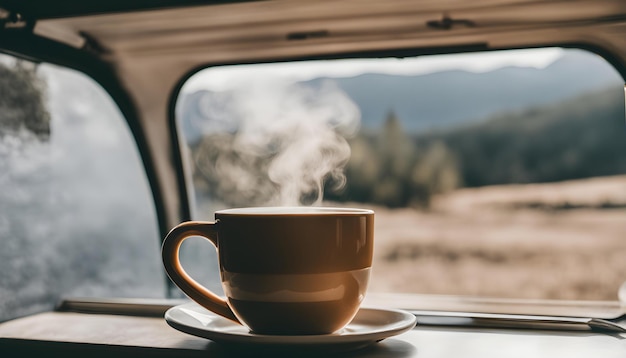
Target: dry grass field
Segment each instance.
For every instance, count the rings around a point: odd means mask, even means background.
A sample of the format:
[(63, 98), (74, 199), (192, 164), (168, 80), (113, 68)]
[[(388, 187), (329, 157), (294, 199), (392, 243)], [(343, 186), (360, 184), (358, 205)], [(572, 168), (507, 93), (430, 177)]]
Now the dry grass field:
[(376, 207), (375, 258), (370, 291), (468, 295), (509, 298), (569, 299), (586, 300), (616, 300), (618, 287), (626, 280), (626, 176), (613, 176), (556, 183), (496, 186), (461, 190), (436, 198), (432, 210), (427, 212), (410, 209), (391, 209)]

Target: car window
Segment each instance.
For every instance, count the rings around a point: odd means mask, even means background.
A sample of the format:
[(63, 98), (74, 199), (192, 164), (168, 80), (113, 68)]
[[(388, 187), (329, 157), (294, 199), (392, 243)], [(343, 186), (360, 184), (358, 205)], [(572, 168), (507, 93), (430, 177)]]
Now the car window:
[(161, 267), (155, 210), (143, 167), (130, 132), (120, 112), (106, 92), (92, 80), (79, 72), (47, 64), (35, 64), (5, 55), (0, 55), (0, 321), (53, 308), (62, 297), (164, 297), (166, 290)]
[[(376, 211), (375, 254), (370, 291), (482, 296), (508, 298), (587, 300), (616, 300), (618, 287), (626, 280), (626, 139), (624, 124), (624, 80), (606, 60), (591, 52), (579, 49), (548, 48), (415, 57), (311, 61), (211, 67), (194, 74), (181, 89), (176, 108), (178, 130), (188, 159), (195, 219), (212, 219), (214, 210), (229, 207), (281, 205), (357, 206)], [(194, 249), (187, 265), (216, 257), (211, 246), (198, 244), (205, 252)], [(213, 279), (197, 267), (207, 283)]]

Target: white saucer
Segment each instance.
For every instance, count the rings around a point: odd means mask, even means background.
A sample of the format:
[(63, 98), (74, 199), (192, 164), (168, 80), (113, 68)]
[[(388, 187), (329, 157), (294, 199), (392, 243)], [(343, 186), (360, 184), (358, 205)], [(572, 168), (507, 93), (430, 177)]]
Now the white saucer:
[(392, 336), (400, 334), (413, 328), (416, 323), (416, 318), (413, 314), (400, 310), (361, 308), (351, 323), (341, 330), (332, 334), (320, 335), (265, 335), (252, 333), (245, 327), (212, 313), (195, 303), (191, 302), (170, 308), (165, 314), (165, 320), (172, 327), (182, 332), (208, 339), (221, 343), (262, 345), (268, 347), (312, 347), (324, 349), (345, 350), (360, 348)]

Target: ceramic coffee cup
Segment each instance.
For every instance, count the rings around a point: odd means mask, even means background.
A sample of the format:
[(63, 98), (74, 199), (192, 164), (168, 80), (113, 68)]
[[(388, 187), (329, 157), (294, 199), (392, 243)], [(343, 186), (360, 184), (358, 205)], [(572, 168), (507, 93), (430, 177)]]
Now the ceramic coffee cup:
[[(291, 207), (243, 208), (215, 212), (215, 222), (185, 222), (175, 227), (165, 238), (162, 248), (164, 266), (170, 278), (189, 297), (209, 310), (222, 316), (245, 325), (253, 332), (263, 334), (326, 334), (337, 331), (349, 323), (357, 312), (367, 289), (373, 253), (374, 212), (370, 210), (343, 208)], [(179, 260), (179, 250), (183, 241), (190, 236), (203, 236), (215, 245), (218, 253), (220, 274), (226, 299), (220, 297), (198, 283), (185, 272)]]

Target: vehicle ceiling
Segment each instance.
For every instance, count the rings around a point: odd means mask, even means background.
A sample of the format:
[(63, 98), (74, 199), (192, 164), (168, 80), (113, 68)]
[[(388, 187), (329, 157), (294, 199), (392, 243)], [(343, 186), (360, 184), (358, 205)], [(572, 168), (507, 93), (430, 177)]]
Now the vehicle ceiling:
[(212, 65), (364, 55), (373, 56), (397, 56), (455, 51), (561, 45), (570, 46), (587, 45), (606, 54), (623, 74), (626, 61), (626, 1), (620, 0), (336, 0), (201, 1), (197, 0), (119, 0), (97, 1), (0, 0), (0, 50), (48, 62), (57, 63), (83, 71), (101, 83), (119, 104), (137, 138), (155, 195), (162, 233), (190, 215), (186, 198), (186, 184), (180, 174), (181, 162), (171, 119), (173, 99), (181, 80), (199, 68)]

